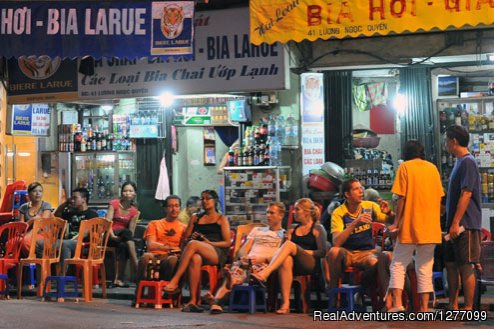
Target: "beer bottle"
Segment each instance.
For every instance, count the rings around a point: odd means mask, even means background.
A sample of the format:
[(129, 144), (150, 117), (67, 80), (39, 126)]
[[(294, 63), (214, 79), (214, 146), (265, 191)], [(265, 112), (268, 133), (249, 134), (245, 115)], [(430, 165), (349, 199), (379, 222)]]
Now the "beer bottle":
[(155, 281), (159, 281), (160, 279), (160, 261), (159, 258), (156, 262), (156, 264), (154, 270), (154, 279)]
[(151, 260), (148, 261), (147, 270), (147, 278), (148, 280), (152, 280), (154, 275), (153, 261)]

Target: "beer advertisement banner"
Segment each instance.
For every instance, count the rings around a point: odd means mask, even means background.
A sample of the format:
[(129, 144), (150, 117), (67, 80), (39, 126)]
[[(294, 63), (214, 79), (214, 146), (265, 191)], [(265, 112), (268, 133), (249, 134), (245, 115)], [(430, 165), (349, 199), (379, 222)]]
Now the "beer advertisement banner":
[(289, 87), (286, 50), (278, 43), (255, 46), (249, 42), (249, 23), (248, 8), (236, 8), (223, 10), (205, 11), (195, 15), (196, 53), (193, 60), (168, 63), (160, 58), (152, 58), (137, 60), (110, 58), (95, 61), (94, 75), (85, 75), (79, 72), (79, 99), (116, 98), (158, 96), (167, 91), (175, 95), (233, 92), (242, 92), (285, 89)]
[(104, 57), (115, 57), (133, 59), (154, 56), (189, 59), (193, 57), (193, 31), (194, 1), (100, 1), (8, 1), (0, 2), (0, 55), (8, 58), (32, 55), (67, 58), (90, 56), (98, 59)]
[(468, 0), (464, 1), (454, 0), (384, 0), (352, 1), (300, 0), (250, 0), (250, 16), (251, 42), (255, 44), (279, 42), (285, 43), (291, 40), (299, 42), (305, 39), (312, 41), (319, 39), (335, 39), (410, 33), (419, 32), (428, 32), (479, 27), (486, 27), (494, 23), (494, 2), (490, 0)]
[(303, 175), (309, 174), (310, 170), (317, 169), (324, 163), (325, 158), (324, 149), (325, 151), (324, 120), (324, 94), (323, 92), (324, 82), (322, 73), (303, 73), (301, 76), (301, 93), (300, 98), (301, 102), (300, 106), (301, 124), (302, 168)]
[(47, 56), (22, 56), (17, 59), (13, 58), (8, 60), (9, 83), (8, 86), (8, 103), (13, 104), (39, 102), (67, 101), (77, 99), (78, 95), (78, 73), (76, 60), (66, 59), (63, 60), (59, 57), (51, 58)]
[(48, 104), (28, 104), (24, 105), (13, 105), (11, 109), (13, 116), (8, 118), (11, 124), (7, 126), (7, 133), (14, 135), (37, 136), (49, 136), (50, 118), (50, 109)]

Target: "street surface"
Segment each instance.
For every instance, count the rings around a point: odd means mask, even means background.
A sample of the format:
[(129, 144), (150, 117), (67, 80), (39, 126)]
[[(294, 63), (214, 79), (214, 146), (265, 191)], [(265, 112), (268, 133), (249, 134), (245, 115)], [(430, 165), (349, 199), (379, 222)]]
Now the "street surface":
[(277, 328), (334, 328), (343, 329), (352, 328), (383, 329), (387, 328), (414, 329), (425, 326), (429, 329), (440, 328), (494, 328), (494, 318), (490, 312), (489, 319), (482, 322), (392, 322), (334, 321), (325, 322), (312, 320), (312, 315), (300, 314), (291, 314), (282, 316), (271, 313), (257, 313), (253, 315), (245, 313), (226, 313), (219, 315), (211, 315), (206, 312), (201, 314), (193, 313), (183, 313), (178, 309), (166, 309), (156, 310), (152, 308), (145, 308), (135, 309), (130, 307), (130, 301), (110, 299), (111, 300), (97, 299), (90, 303), (78, 302), (68, 299), (64, 303), (50, 302), (41, 302), (37, 297), (27, 297), (21, 300), (13, 298), (9, 300), (0, 300), (0, 328), (16, 329), (47, 328), (161, 328), (179, 329), (186, 328), (216, 328), (220, 329)]

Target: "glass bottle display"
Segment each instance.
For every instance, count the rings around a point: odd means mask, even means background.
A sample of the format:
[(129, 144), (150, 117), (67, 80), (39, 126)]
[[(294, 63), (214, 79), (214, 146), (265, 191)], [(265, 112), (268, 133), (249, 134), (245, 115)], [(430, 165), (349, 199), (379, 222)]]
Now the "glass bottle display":
[(136, 181), (135, 156), (135, 152), (86, 152), (84, 153), (74, 153), (72, 156), (72, 188), (88, 188), (90, 195), (90, 203), (95, 204), (107, 203), (111, 200), (119, 197), (120, 189), (122, 184), (127, 181)]

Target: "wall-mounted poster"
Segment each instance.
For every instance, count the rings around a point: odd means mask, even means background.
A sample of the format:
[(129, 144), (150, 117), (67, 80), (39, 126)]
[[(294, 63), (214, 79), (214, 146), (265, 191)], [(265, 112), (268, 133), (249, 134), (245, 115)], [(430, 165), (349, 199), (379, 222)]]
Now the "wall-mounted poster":
[(7, 117), (9, 121), (7, 124), (7, 134), (15, 135), (38, 136), (49, 136), (50, 120), (50, 116), (51, 110), (48, 104), (26, 104), (24, 105), (12, 105), (11, 110), (11, 115)]
[(458, 77), (450, 76), (439, 76), (437, 81), (438, 85), (437, 84), (438, 94), (438, 98), (448, 98), (458, 97), (459, 93), (459, 79)]

